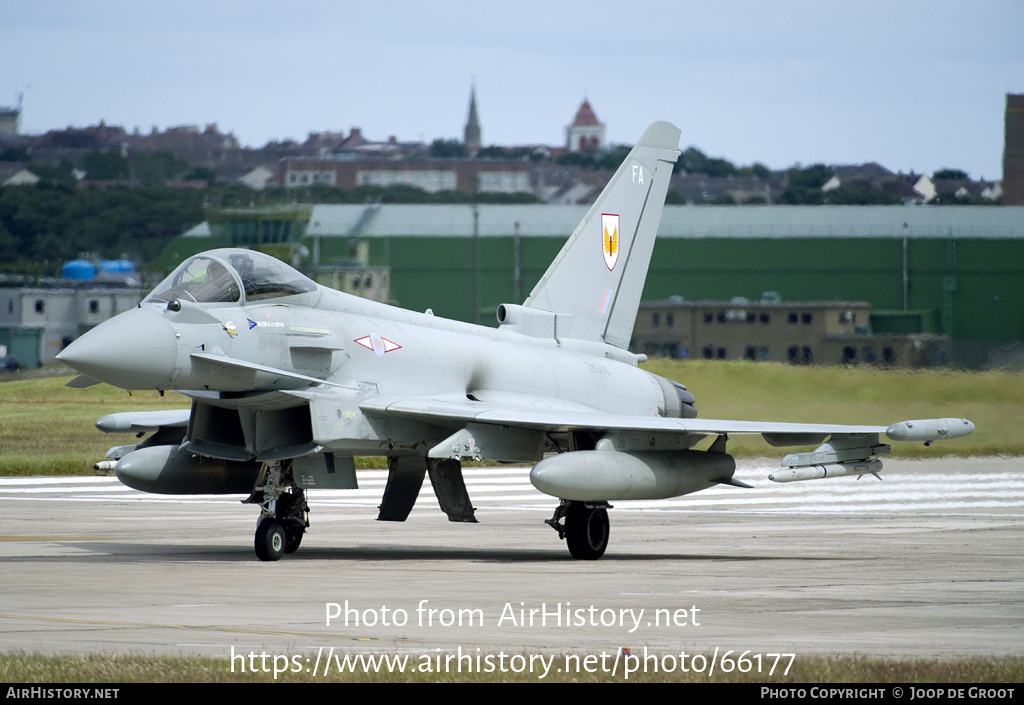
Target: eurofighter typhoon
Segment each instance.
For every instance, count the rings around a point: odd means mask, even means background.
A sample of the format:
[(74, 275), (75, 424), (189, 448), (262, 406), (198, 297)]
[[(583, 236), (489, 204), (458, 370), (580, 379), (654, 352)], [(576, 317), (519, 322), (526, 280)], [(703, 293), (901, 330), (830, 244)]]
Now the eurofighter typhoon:
[(353, 456), (387, 456), (389, 472), (377, 519), (405, 521), (428, 474), (440, 506), (452, 522), (477, 522), (461, 471), (462, 459), (531, 463), (531, 483), (559, 502), (548, 522), (577, 559), (600, 559), (608, 546), (610, 501), (672, 498), (720, 484), (745, 485), (734, 479), (735, 461), (726, 451), (728, 434), (761, 434), (771, 446), (817, 446), (816, 450), (785, 455), (776, 482), (878, 472), (890, 447), (878, 439), (927, 442), (965, 436), (975, 428), (966, 418), (905, 421), (885, 427), (697, 419), (693, 396), (682, 385), (636, 367), (646, 357), (627, 352), (681, 134), (670, 123), (656, 121), (645, 132), (523, 304), (498, 306), (496, 330), (379, 304), (322, 287), (277, 259), (251, 250), (219, 249), (189, 257), (134, 309), (101, 324), (68, 346), (58, 358), (81, 373), (68, 385), (80, 387), (102, 382), (129, 390), (177, 390), (192, 400), (191, 410), (111, 414), (97, 420), (104, 432), (152, 433), (139, 444), (112, 448), (106, 461), (124, 484), (143, 491), (172, 494), (241, 493), (260, 508), (254, 547), (260, 560), (276, 560), (297, 549), (309, 524), (307, 490), (357, 488)]

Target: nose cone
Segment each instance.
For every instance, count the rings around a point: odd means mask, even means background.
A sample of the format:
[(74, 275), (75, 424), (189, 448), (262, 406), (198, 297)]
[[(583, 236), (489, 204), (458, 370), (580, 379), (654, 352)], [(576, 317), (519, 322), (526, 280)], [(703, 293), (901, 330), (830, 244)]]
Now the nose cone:
[(56, 358), (89, 377), (122, 388), (132, 390), (168, 388), (176, 357), (176, 339), (173, 327), (156, 308), (142, 307), (123, 313), (99, 325), (67, 346)]

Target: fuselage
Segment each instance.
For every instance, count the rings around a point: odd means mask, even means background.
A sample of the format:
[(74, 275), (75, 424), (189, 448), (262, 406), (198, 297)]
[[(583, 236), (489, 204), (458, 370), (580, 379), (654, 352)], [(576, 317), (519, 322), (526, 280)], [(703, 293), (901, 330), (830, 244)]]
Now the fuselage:
[[(180, 390), (189, 393), (209, 391), (203, 403), (238, 409), (242, 400), (277, 391), (297, 393), (317, 386), (315, 415), (352, 416), (362, 401), (372, 397), (436, 397), (485, 402), (499, 395), (503, 402), (530, 406), (646, 416), (663, 415), (666, 392), (656, 376), (610, 356), (630, 359), (629, 353), (600, 344), (533, 337), (512, 331), (479, 326), (396, 308), (303, 282), (299, 292), (249, 301), (240, 284), (221, 287), (228, 292), (210, 296), (212, 274), (202, 280), (205, 296), (237, 299), (205, 301), (191, 288), (163, 283), (138, 307), (107, 321), (72, 343), (60, 356), (63, 361), (96, 380), (128, 389)], [(336, 445), (340, 442), (338, 427), (314, 419), (314, 433)], [(223, 250), (203, 256), (224, 264), (239, 251)], [(271, 266), (282, 276), (303, 277), (276, 260)], [(366, 436), (365, 428), (351, 435)]]

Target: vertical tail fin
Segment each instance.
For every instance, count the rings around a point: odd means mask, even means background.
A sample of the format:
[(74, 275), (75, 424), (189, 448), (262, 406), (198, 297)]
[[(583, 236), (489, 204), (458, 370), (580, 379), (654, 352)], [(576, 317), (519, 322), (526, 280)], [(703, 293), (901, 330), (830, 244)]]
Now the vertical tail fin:
[(629, 344), (674, 163), (678, 156), (679, 129), (667, 122), (655, 122), (648, 127), (531, 293), (524, 306), (557, 314), (559, 337), (603, 342), (622, 348)]

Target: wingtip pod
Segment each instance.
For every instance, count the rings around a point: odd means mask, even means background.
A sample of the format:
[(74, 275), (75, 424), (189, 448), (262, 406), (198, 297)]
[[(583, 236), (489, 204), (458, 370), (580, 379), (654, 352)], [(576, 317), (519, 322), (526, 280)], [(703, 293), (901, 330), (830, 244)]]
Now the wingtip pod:
[(138, 412), (119, 412), (102, 416), (94, 423), (98, 429), (106, 433), (142, 433), (159, 431), (161, 427), (166, 426), (187, 427), (190, 415), (190, 409), (175, 410)]
[(942, 418), (902, 421), (891, 425), (886, 429), (886, 434), (889, 439), (897, 441), (922, 441), (926, 442), (964, 437), (969, 435), (976, 429), (972, 422), (964, 418)]
[(130, 432), (132, 425), (130, 421), (125, 421), (126, 413), (108, 414), (97, 419), (95, 423), (97, 429), (106, 433)]

